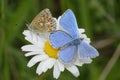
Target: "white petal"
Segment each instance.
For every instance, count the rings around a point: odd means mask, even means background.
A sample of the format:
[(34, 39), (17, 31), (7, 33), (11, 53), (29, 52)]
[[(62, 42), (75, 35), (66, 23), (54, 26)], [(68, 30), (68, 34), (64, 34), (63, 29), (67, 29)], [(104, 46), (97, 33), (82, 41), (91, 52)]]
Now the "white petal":
[(32, 37), (26, 37), (24, 38), (33, 44), (37, 45), (44, 46), (44, 44), (45, 40), (41, 38), (40, 40), (38, 36), (36, 36), (34, 37), (30, 38)]
[(91, 40), (90, 42), (90, 38), (84, 38), (83, 41), (88, 44), (90, 44)]
[(59, 22), (58, 21), (59, 17), (58, 19), (54, 18), (55, 22), (56, 20), (56, 26), (57, 24), (56, 29), (57, 30), (59, 30)]
[(89, 44), (90, 42), (90, 38), (86, 38), (88, 37), (84, 34), (80, 34), (80, 36), (79, 34), (80, 38), (83, 38), (83, 41)]
[(52, 58), (48, 58), (46, 61), (46, 67), (50, 69), (52, 68), (56, 60)]
[(78, 60), (82, 63), (90, 64), (92, 61), (92, 59), (88, 58), (81, 58)]
[(57, 60), (57, 65), (58, 63), (59, 70), (63, 72), (64, 70), (65, 69), (63, 64), (58, 61), (60, 60)]
[(35, 44), (41, 48), (45, 48), (44, 47), (46, 40), (41, 40), (40, 42), (40, 40)]
[(48, 69), (52, 68), (53, 65), (49, 64), (49, 62), (50, 58), (48, 58), (40, 63), (42, 63), (43, 64), (39, 67), (41, 67), (42, 72), (46, 72)]
[(82, 66), (83, 64), (83, 62), (80, 62), (78, 58), (74, 64), (78, 66)]
[(45, 38), (41, 36), (43, 35), (40, 35), (36, 34), (31, 31), (27, 30), (26, 30), (22, 33), (25, 35), (25, 39), (32, 43), (33, 44), (35, 44), (43, 46), (42, 42), (43, 44), (45, 40)]
[(66, 67), (66, 69), (72, 73), (75, 77), (78, 77), (80, 74), (78, 68), (76, 66), (72, 66), (70, 67)]
[(22, 47), (21, 46), (22, 51), (41, 51), (41, 48), (37, 46), (33, 45), (26, 45)]
[(25, 55), (26, 57), (34, 55), (42, 54), (46, 54), (42, 51), (38, 51), (40, 52), (31, 52), (25, 53)]
[(53, 77), (56, 79), (58, 79), (60, 75), (60, 71), (58, 67), (58, 65), (59, 64), (55, 63), (53, 73)]
[(41, 61), (36, 70), (36, 72), (38, 75), (42, 74), (42, 71), (43, 73), (41, 66), (43, 65), (43, 61), (42, 63)]
[(34, 43), (37, 42), (32, 39), (36, 39), (36, 38), (33, 32), (29, 31), (30, 30), (26, 30), (22, 33), (25, 35), (25, 39), (34, 44)]
[(79, 30), (78, 28), (79, 34), (86, 32), (85, 31), (85, 29), (81, 28)]
[(29, 30), (24, 30), (23, 33), (25, 36), (29, 36), (30, 32)]
[(46, 59), (44, 63), (42, 66), (42, 71), (45, 72), (49, 69), (46, 65)]
[(45, 60), (44, 62), (43, 60), (43, 65), (41, 67), (43, 72), (46, 72), (49, 68), (45, 65), (47, 64), (47, 60)]
[(28, 67), (32, 67), (34, 65), (38, 62), (39, 62), (48, 58), (48, 56), (46, 55), (37, 55), (35, 56), (29, 61), (27, 65)]
[(59, 20), (60, 22), (61, 16), (59, 16), (57, 20), (57, 27), (58, 25), (57, 30), (61, 30), (59, 29), (61, 28), (59, 22), (60, 24)]
[(42, 62), (38, 65), (36, 72), (36, 74), (37, 72), (39, 76), (42, 72), (45, 72), (49, 69), (46, 67), (46, 63), (47, 61), (45, 59), (44, 61), (40, 61)]

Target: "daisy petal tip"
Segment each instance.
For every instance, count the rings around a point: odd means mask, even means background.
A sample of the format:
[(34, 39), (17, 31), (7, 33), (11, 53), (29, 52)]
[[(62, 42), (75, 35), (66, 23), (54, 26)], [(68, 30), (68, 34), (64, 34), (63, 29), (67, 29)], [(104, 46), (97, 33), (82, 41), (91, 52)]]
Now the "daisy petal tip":
[(57, 79), (59, 78), (60, 74), (58, 75), (54, 75), (54, 78)]
[(21, 33), (25, 35), (26, 34), (26, 30), (25, 30)]
[(24, 46), (23, 47), (22, 45), (21, 50), (24, 51)]
[(26, 54), (25, 53), (25, 57), (28, 57), (30, 55)]
[(25, 46), (22, 46), (21, 49), (22, 51), (26, 51), (26, 50)]
[(88, 64), (92, 63), (92, 59), (89, 59), (89, 60), (85, 62)]
[(32, 66), (33, 65), (27, 64), (27, 65), (30, 69)]
[(36, 71), (36, 73), (38, 76), (41, 75), (42, 71), (41, 73)]
[(28, 34), (29, 30), (24, 30), (23, 33), (24, 35)]
[(76, 77), (80, 76), (80, 73), (78, 72), (76, 73), (74, 73), (75, 78)]
[(81, 28), (77, 30), (79, 30), (79, 33), (84, 33), (85, 31), (85, 29)]
[(36, 70), (36, 73), (37, 75), (41, 75), (42, 73), (42, 71)]
[(53, 77), (56, 79), (60, 78), (59, 77), (58, 75), (57, 77)]
[(60, 75), (60, 71), (57, 64), (55, 66), (54, 64), (53, 76), (55, 79), (58, 79)]
[(41, 73), (36, 73), (39, 75), (41, 75)]

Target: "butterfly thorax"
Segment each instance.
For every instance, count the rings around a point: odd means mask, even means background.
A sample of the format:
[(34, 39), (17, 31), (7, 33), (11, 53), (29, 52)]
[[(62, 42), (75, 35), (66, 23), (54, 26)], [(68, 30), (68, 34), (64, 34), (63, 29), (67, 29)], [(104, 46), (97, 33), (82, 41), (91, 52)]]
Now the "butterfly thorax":
[(77, 45), (81, 43), (82, 39), (78, 38), (77, 39), (73, 39), (73, 40), (67, 43), (60, 48), (61, 50), (66, 48), (70, 46)]

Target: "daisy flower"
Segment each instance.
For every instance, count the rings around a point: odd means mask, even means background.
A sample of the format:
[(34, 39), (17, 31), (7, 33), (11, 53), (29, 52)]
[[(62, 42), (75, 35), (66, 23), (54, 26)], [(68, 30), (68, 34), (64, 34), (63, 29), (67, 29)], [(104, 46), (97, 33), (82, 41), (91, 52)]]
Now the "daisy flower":
[[(39, 76), (40, 75), (53, 67), (53, 77), (57, 79), (59, 78), (61, 72), (62, 72), (66, 69), (70, 72), (76, 77), (78, 77), (80, 74), (78, 69), (77, 66), (81, 66), (86, 63), (90, 63), (93, 61), (89, 58), (79, 59), (77, 57), (76, 61), (69, 66), (67, 66), (61, 63), (58, 58), (58, 51), (60, 50), (56, 49), (55, 49), (51, 46), (49, 41), (48, 38), (44, 37), (41, 33), (40, 35), (36, 34), (33, 32), (29, 30), (26, 30), (22, 33), (25, 35), (25, 39), (31, 43), (31, 44), (23, 46), (23, 47), (21, 48), (23, 52), (24, 51), (28, 52), (26, 53), (25, 54), (26, 57), (31, 56), (33, 56), (28, 63), (27, 66), (30, 67), (34, 66), (37, 63), (39, 63), (37, 67), (36, 72)], [(83, 29), (79, 29), (79, 31), (80, 37), (84, 39), (83, 41), (84, 41), (89, 44), (90, 43), (90, 39), (88, 38), (87, 37), (85, 34), (82, 34), (86, 31)]]

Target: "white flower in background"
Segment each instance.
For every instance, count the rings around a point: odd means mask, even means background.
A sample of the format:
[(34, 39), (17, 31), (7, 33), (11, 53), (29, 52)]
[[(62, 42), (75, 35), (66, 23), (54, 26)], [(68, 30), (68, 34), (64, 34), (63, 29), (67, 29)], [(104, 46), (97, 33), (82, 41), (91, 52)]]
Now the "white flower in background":
[[(29, 62), (28, 62), (27, 66), (30, 67), (34, 66), (37, 63), (39, 63), (37, 67), (36, 72), (39, 76), (40, 75), (53, 67), (54, 67), (53, 70), (53, 77), (57, 79), (59, 78), (61, 72), (62, 72), (66, 69), (70, 72), (76, 77), (78, 77), (80, 74), (78, 69), (77, 66), (81, 66), (85, 63), (90, 63), (93, 61), (90, 58), (78, 59), (78, 57), (74, 63), (73, 62), (71, 66), (66, 66), (59, 61), (58, 56), (58, 52), (59, 50), (53, 48), (50, 44), (48, 38), (44, 37), (44, 35), (40, 34), (38, 35), (29, 30), (26, 30), (22, 33), (25, 35), (25, 39), (31, 43), (31, 44), (23, 46), (22, 49), (22, 51), (25, 51), (29, 53), (25, 53), (25, 55), (26, 57), (31, 56), (33, 56)], [(84, 32), (84, 29), (79, 29), (80, 38), (83, 38), (83, 42), (84, 41), (89, 44), (90, 43), (90, 39), (88, 38), (87, 37), (85, 34), (81, 34)]]

